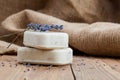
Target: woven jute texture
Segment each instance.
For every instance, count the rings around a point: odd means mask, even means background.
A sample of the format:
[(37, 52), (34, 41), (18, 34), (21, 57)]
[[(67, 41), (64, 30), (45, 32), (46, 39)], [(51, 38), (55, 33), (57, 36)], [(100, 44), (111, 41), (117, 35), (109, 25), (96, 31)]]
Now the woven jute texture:
[[(27, 24), (33, 22), (31, 23), (51, 24), (59, 24), (57, 25), (63, 24), (65, 28), (61, 31), (68, 33), (70, 38), (69, 41), (70, 46), (81, 51), (91, 55), (97, 55), (116, 56), (120, 56), (120, 25), (119, 23), (120, 19), (119, 15), (120, 11), (120, 5), (119, 7), (120, 1), (118, 0), (91, 0), (42, 0), (20, 0), (22, 1), (17, 0), (11, 1), (13, 0), (0, 0), (0, 20), (1, 24), (0, 29), (0, 35), (5, 37), (0, 37), (0, 53), (3, 54), (9, 53), (14, 53), (16, 54), (17, 49), (19, 46), (23, 46), (23, 35), (22, 31), (25, 29)], [(6, 48), (13, 39), (19, 34), (16, 33), (20, 33), (20, 35), (13, 45), (9, 47), (9, 49)], [(3, 36), (7, 34), (9, 36)]]

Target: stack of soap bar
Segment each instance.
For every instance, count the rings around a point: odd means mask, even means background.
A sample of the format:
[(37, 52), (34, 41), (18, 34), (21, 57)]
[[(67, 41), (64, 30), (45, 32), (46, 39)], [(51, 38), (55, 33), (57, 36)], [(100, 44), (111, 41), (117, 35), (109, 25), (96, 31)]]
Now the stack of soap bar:
[(23, 44), (26, 46), (34, 47), (40, 49), (48, 49), (63, 48), (67, 48), (68, 46), (68, 34), (67, 33), (53, 32), (31, 32), (33, 31), (29, 32), (31, 31), (26, 31), (24, 34), (24, 38), (23, 42), (24, 40)]
[(62, 65), (72, 63), (72, 52), (73, 54), (72, 49), (68, 48), (60, 49), (46, 50), (40, 50), (32, 48), (22, 47), (18, 49), (18, 61), (22, 63), (22, 62), (26, 62), (36, 64), (36, 63), (39, 64), (49, 64), (58, 65)]
[[(18, 62), (23, 63), (27, 62), (25, 63), (41, 64), (46, 64), (59, 65), (63, 65), (72, 63), (72, 59), (73, 53), (71, 48), (68, 48), (68, 35), (67, 33), (57, 32), (38, 32), (30, 31), (26, 31), (24, 34), (24, 38), (23, 42), (25, 46), (28, 46), (26, 47), (21, 47), (18, 49), (18, 53), (17, 58), (18, 56)], [(31, 48), (28, 47), (33, 47)]]

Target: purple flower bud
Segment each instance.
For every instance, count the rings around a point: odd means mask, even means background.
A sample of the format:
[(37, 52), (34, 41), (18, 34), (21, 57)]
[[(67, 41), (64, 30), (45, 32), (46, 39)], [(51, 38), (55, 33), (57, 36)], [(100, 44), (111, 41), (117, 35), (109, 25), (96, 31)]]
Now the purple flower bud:
[(56, 25), (53, 27), (58, 30), (60, 28), (58, 27), (60, 26)]
[(54, 25), (50, 25), (51, 30), (53, 27), (54, 29)]
[(46, 31), (46, 28), (45, 27), (41, 27), (41, 30), (39, 31), (44, 32)]
[(60, 25), (59, 28), (61, 31), (63, 29), (63, 25)]
[(43, 26), (47, 29), (45, 30), (52, 30), (52, 28), (48, 25)]
[(43, 25), (39, 24), (39, 28), (40, 27)]

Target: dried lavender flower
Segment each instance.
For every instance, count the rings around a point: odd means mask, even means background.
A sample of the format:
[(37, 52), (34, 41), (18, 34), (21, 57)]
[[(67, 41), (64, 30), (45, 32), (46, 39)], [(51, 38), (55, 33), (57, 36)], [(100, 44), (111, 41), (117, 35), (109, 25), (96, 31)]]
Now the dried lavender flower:
[(62, 30), (63, 29), (63, 25), (58, 26), (60, 25), (52, 25), (54, 24), (50, 25), (46, 24), (45, 25), (39, 24), (35, 24), (31, 23), (27, 25), (28, 28), (26, 29), (31, 29), (35, 31), (45, 32), (46, 31), (53, 30), (51, 29)]

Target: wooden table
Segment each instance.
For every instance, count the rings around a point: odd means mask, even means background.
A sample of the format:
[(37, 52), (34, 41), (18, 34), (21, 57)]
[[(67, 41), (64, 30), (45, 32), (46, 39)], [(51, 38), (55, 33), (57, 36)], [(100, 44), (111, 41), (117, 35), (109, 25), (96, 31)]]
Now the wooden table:
[(120, 59), (104, 58), (99, 58), (84, 56), (74, 56), (74, 60), (72, 65), (60, 66), (45, 66), (39, 65), (19, 64), (18, 65), (16, 56), (10, 55), (2, 55), (4, 56), (0, 56), (0, 80), (120, 80)]

